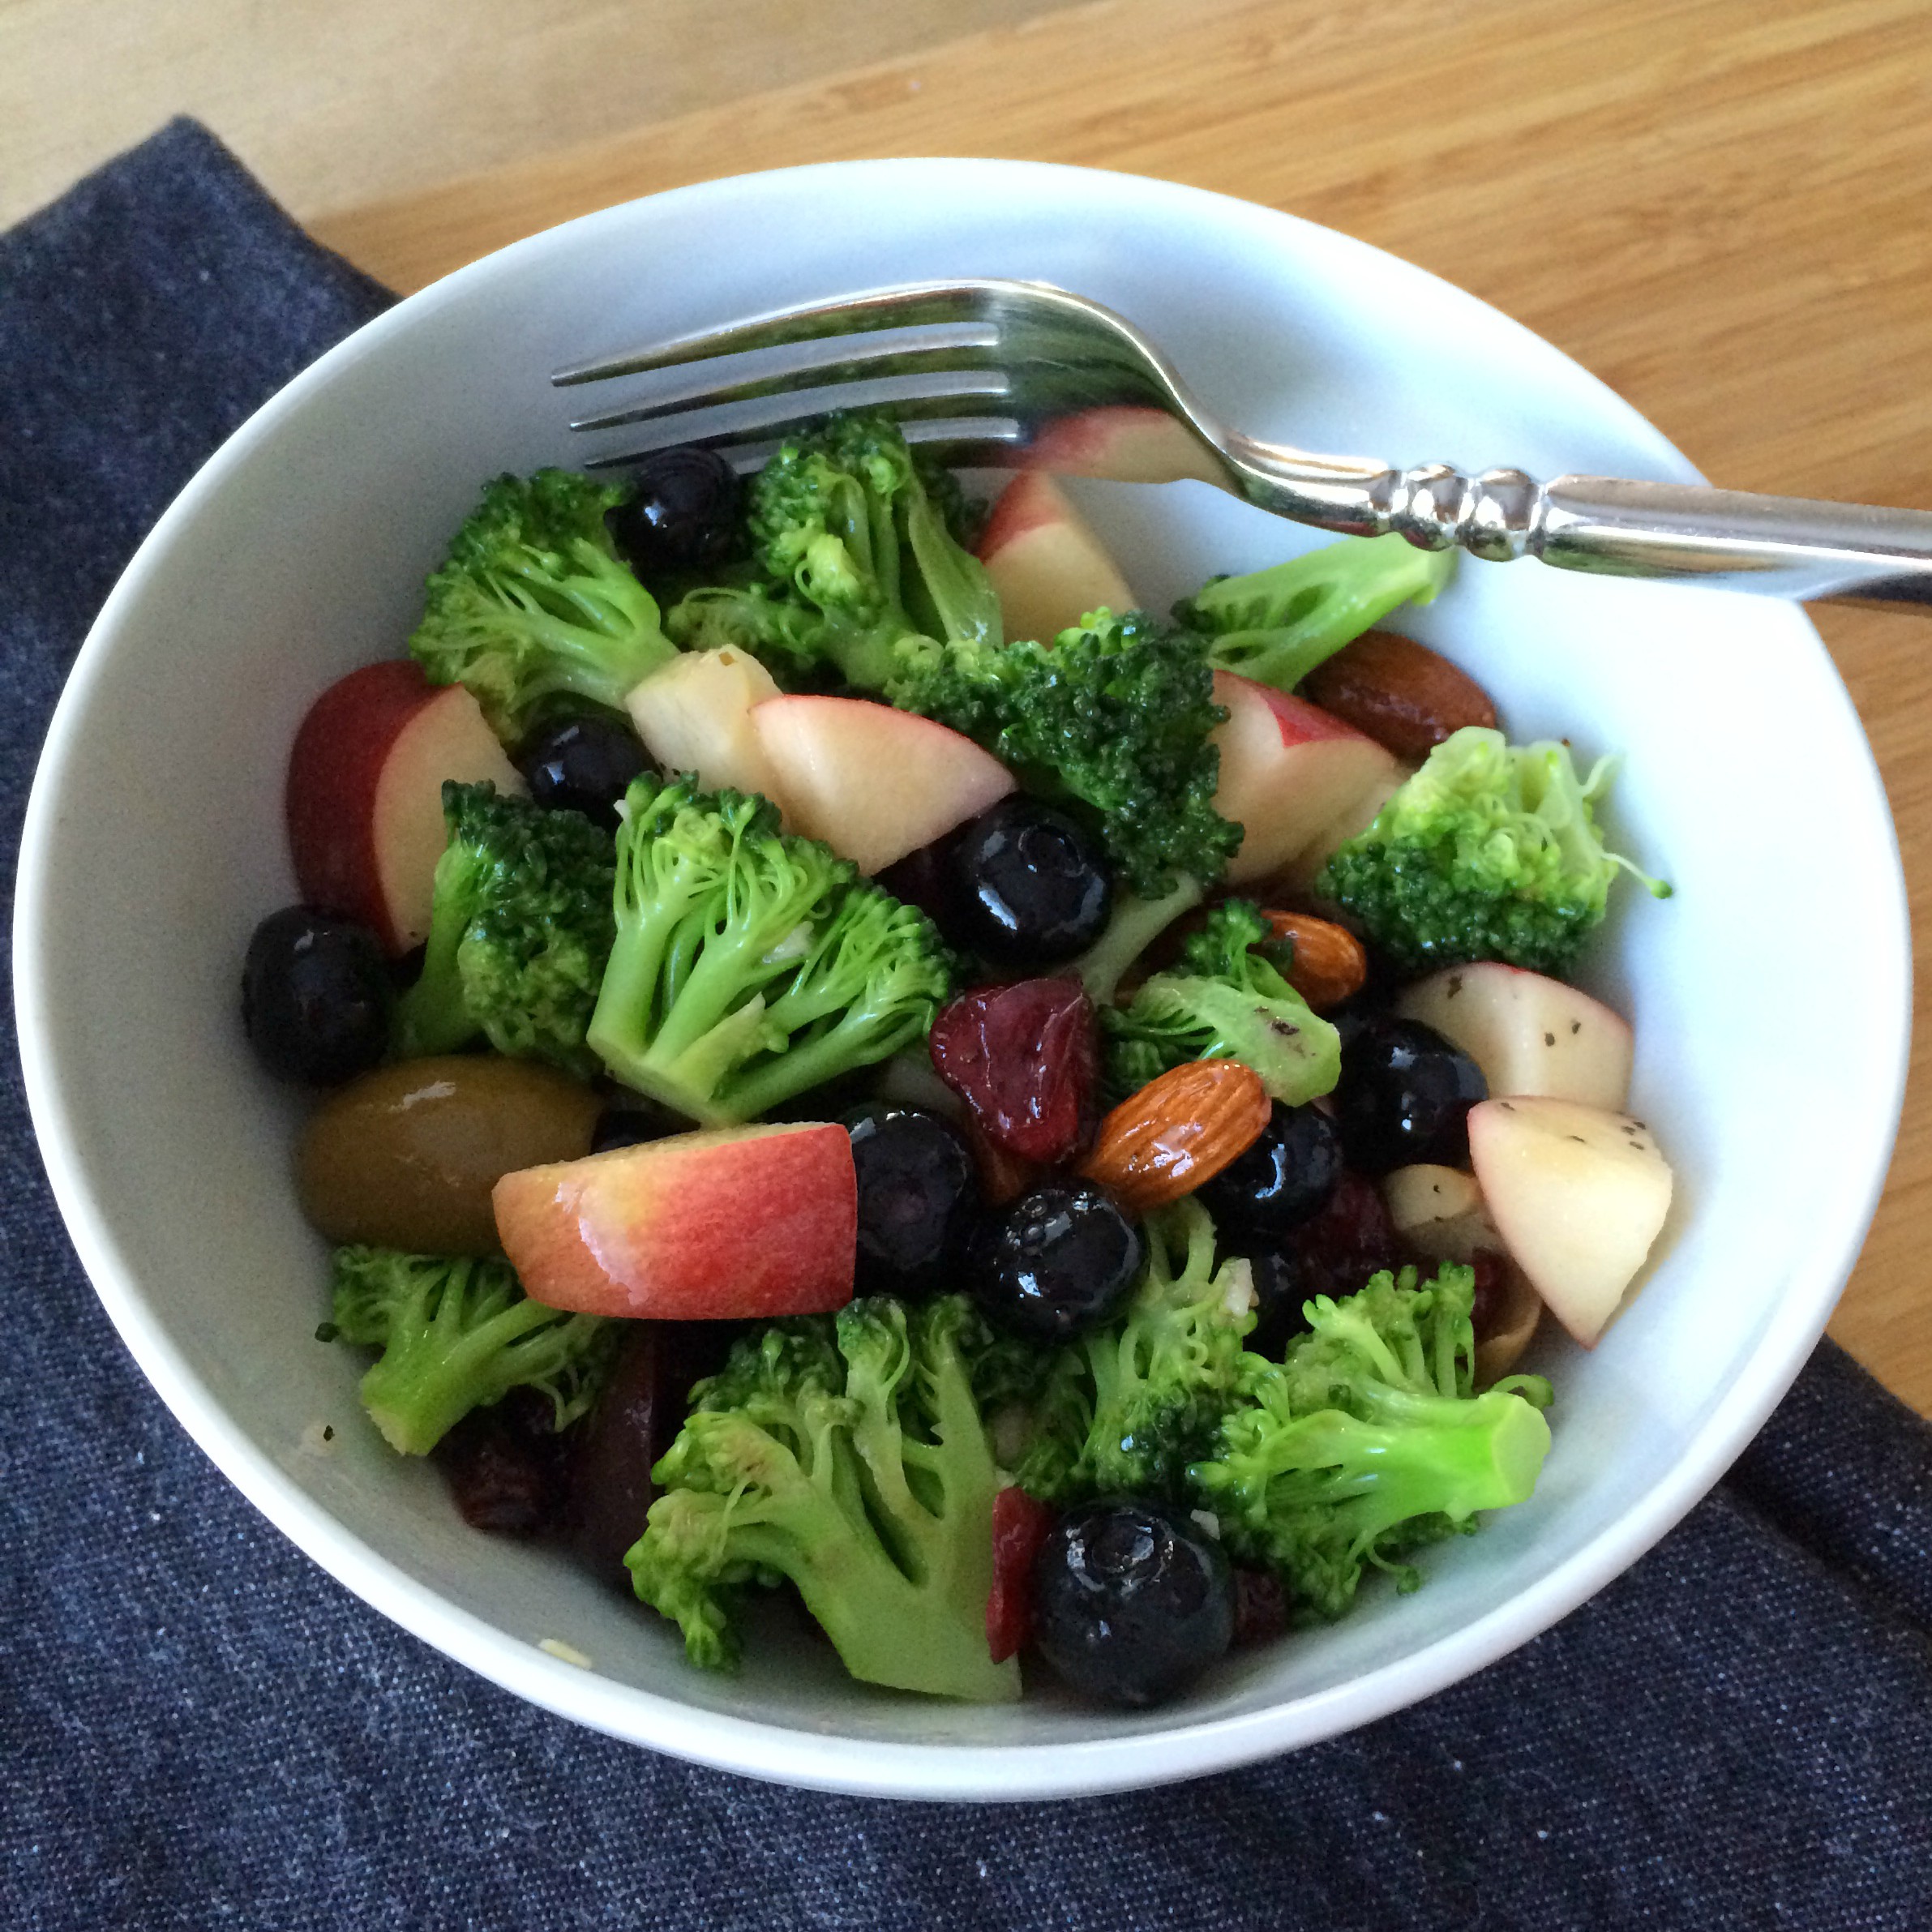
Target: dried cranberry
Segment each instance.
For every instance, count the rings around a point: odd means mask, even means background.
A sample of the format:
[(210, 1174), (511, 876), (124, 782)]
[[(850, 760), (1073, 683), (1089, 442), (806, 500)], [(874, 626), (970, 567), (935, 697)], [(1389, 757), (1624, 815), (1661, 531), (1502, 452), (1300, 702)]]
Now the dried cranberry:
[(1286, 1586), (1274, 1573), (1236, 1566), (1232, 1570), (1234, 1591), (1234, 1622), (1233, 1644), (1237, 1647), (1270, 1641), (1284, 1635), (1288, 1627), (1288, 1598)]
[(1412, 1258), (1389, 1220), (1380, 1193), (1373, 1182), (1358, 1174), (1345, 1172), (1326, 1206), (1296, 1233), (1287, 1245), (1296, 1260), (1306, 1297), (1323, 1294), (1336, 1299), (1358, 1292), (1377, 1271), (1399, 1269)]
[(1506, 1268), (1503, 1256), (1493, 1249), (1477, 1249), (1471, 1253), (1469, 1264), (1474, 1274), (1471, 1322), (1476, 1340), (1483, 1341), (1491, 1334), (1506, 1310)]
[(534, 1391), (519, 1389), (495, 1407), (471, 1412), (443, 1437), (433, 1452), (461, 1514), (470, 1527), (513, 1536), (533, 1536), (555, 1527), (562, 1512), (568, 1437), (555, 1433), (549, 1402)]
[(1090, 1138), (1095, 1120), (1099, 1053), (1095, 1011), (1082, 987), (1069, 978), (1044, 978), (970, 990), (942, 1008), (931, 1030), (930, 1052), (939, 1075), (962, 1098), (985, 1137), (1012, 1154), (1049, 1166), (1070, 1160)]
[(1039, 1552), (1054, 1523), (1054, 1511), (1015, 1485), (997, 1492), (992, 1507), (993, 1576), (987, 1607), (987, 1639), (992, 1661), (998, 1664), (1017, 1654), (1030, 1640), (1032, 1626), (1032, 1573)]

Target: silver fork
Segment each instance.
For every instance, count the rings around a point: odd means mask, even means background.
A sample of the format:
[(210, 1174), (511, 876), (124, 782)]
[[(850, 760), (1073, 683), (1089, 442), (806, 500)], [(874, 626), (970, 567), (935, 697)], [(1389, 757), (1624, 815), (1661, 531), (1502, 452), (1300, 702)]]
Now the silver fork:
[(682, 371), (636, 401), (572, 422), (585, 432), (648, 424), (619, 453), (599, 455), (590, 467), (623, 466), (662, 448), (697, 441), (721, 449), (743, 469), (762, 462), (778, 432), (842, 408), (878, 408), (897, 418), (910, 441), (936, 445), (956, 464), (1040, 468), (1141, 482), (1199, 478), (1292, 520), (1349, 535), (1397, 533), (1424, 550), (1459, 547), (1486, 561), (1534, 556), (1553, 566), (1600, 574), (1690, 581), (1786, 598), (1900, 605), (1932, 611), (1932, 513), (1576, 474), (1541, 483), (1514, 468), (1468, 476), (1443, 463), (1399, 469), (1374, 460), (1320, 455), (1262, 440), (1216, 421), (1200, 405), (1163, 353), (1122, 317), (1097, 303), (1045, 284), (992, 279), (893, 288), (806, 306), (555, 373), (559, 387)]

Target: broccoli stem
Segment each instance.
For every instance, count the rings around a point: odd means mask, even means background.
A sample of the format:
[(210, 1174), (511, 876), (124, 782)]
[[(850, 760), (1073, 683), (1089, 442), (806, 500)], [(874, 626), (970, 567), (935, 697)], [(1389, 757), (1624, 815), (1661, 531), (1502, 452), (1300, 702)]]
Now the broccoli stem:
[(425, 1454), (471, 1409), (501, 1398), (516, 1378), (502, 1379), (503, 1353), (526, 1334), (560, 1321), (558, 1309), (526, 1299), (520, 1300), (467, 1334), (462, 1332), (461, 1299), (445, 1296), (434, 1317), (405, 1330), (400, 1320), (392, 1326), (383, 1353), (362, 1378), (360, 1393), (371, 1416), (391, 1446), (402, 1454)]
[(1470, 1399), (1412, 1394), (1398, 1390), (1374, 1389), (1364, 1394), (1373, 1421), (1329, 1409), (1300, 1419), (1275, 1434), (1254, 1456), (1251, 1471), (1268, 1483), (1288, 1482), (1297, 1501), (1349, 1502), (1348, 1519), (1357, 1553), (1386, 1530), (1415, 1516), (1440, 1513), (1460, 1524), (1477, 1512), (1514, 1506), (1531, 1495), (1551, 1442), (1544, 1416), (1520, 1395), (1490, 1393)]
[(991, 1487), (985, 1500), (987, 1580), (970, 1615), (962, 1613), (953, 1591), (910, 1580), (879, 1540), (854, 1538), (845, 1512), (828, 1496), (791, 1514), (783, 1531), (749, 1525), (735, 1531), (735, 1549), (750, 1561), (787, 1574), (853, 1677), (885, 1686), (981, 1703), (1017, 1702), (1022, 1686), (1012, 1664), (996, 1664), (988, 1650), (983, 1606), (991, 1581)]
[(1096, 1005), (1111, 1001), (1125, 971), (1160, 932), (1202, 902), (1205, 889), (1198, 880), (1184, 876), (1170, 892), (1151, 902), (1130, 894), (1117, 899), (1107, 927), (1092, 948), (1073, 964), (1072, 970), (1080, 978)]
[(451, 919), (432, 923), (419, 979), (397, 1001), (392, 1025), (392, 1052), (397, 1059), (410, 1059), (456, 1052), (482, 1030), (469, 1012), (459, 962), (460, 946), (466, 929), (461, 919)]
[(1267, 569), (1210, 584), (1180, 610), (1183, 620), (1210, 633), (1209, 658), (1216, 666), (1289, 692), (1316, 667), (1404, 602), (1429, 604), (1450, 578), (1457, 560), (1454, 551), (1424, 552), (1393, 533), (1381, 538), (1337, 541)]
[(857, 691), (873, 692), (882, 691), (897, 672), (899, 645), (906, 632), (897, 628), (889, 632), (844, 630), (828, 625), (825, 639), (828, 653), (846, 683)]

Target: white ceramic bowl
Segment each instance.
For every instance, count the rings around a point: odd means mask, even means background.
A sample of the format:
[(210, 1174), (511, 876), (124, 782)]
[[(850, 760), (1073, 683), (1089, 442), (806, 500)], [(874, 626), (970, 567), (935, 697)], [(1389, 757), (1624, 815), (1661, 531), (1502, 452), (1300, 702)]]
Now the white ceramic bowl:
[[(1475, 564), (1412, 627), (1490, 686), (1512, 730), (1629, 755), (1613, 818), (1621, 844), (1679, 889), (1660, 906), (1627, 889), (1590, 978), (1637, 1021), (1635, 1101), (1677, 1167), (1679, 1201), (1647, 1286), (1593, 1354), (1549, 1343), (1555, 1446), (1533, 1501), (1430, 1553), (1420, 1594), (1373, 1589), (1343, 1626), (1234, 1656), (1177, 1706), (1123, 1716), (1040, 1697), (1003, 1709), (959, 1708), (853, 1686), (817, 1646), (782, 1641), (729, 1679), (688, 1668), (671, 1628), (596, 1588), (560, 1559), (465, 1530), (433, 1470), (393, 1457), (358, 1416), (356, 1360), (311, 1339), (324, 1297), (324, 1249), (298, 1215), (288, 1178), (297, 1103), (257, 1074), (236, 1018), (238, 962), (254, 922), (293, 896), (279, 809), (286, 749), (313, 695), (353, 665), (402, 650), (426, 572), (488, 474), (581, 459), (546, 375), (556, 364), (852, 288), (968, 274), (1041, 277), (1099, 298), (1142, 324), (1230, 421), (1314, 448), (1459, 464), (1692, 478), (1686, 461), (1629, 408), (1556, 350), (1471, 298), (1365, 246), (1266, 210), (1157, 182), (1021, 164), (941, 161), (848, 164), (709, 183), (599, 213), (511, 248), (401, 303), (290, 383), (216, 453), (145, 542), (92, 630), (58, 713), (28, 812), (15, 913), (19, 1022), (33, 1113), (60, 1205), (99, 1295), (144, 1371), (203, 1449), (270, 1519), (341, 1581), (410, 1631), (520, 1694), (615, 1736), (752, 1776), (873, 1794), (1010, 1799), (1143, 1785), (1240, 1763), (1364, 1723), (1463, 1677), (1541, 1630), (1632, 1562), (1709, 1489), (1793, 1378), (1848, 1275), (1880, 1189), (1902, 1091), (1908, 1020), (1908, 934), (1897, 849), (1878, 778), (1844, 690), (1800, 610), (1754, 600)], [(1082, 489), (1149, 606), (1312, 540), (1202, 487)], [(1823, 983), (1798, 926), (1829, 904), (1833, 975)], [(588, 1671), (538, 1647), (547, 1639), (587, 1656)]]

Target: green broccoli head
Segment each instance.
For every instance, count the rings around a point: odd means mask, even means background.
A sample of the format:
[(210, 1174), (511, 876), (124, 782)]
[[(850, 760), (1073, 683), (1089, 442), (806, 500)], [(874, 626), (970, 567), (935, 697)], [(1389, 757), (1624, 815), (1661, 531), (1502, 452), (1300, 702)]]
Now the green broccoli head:
[(555, 468), (525, 478), (503, 474), (486, 486), (478, 508), (456, 535), (445, 562), (428, 580), (425, 613), (409, 643), (412, 653), (433, 683), (462, 683), (475, 696), (497, 735), (512, 746), (525, 736), (538, 708), (565, 696), (619, 709), (629, 690), (675, 654), (660, 624), (657, 602), (617, 555), (605, 525), (605, 512), (623, 499), (624, 488)]
[(628, 1561), (638, 1596), (680, 1624), (690, 1659), (705, 1668), (729, 1668), (739, 1655), (730, 1594), (742, 1587), (789, 1578), (855, 1677), (893, 1687), (981, 1702), (1012, 1701), (1020, 1692), (1016, 1665), (991, 1661), (985, 1612), (992, 1582), (992, 1508), (999, 1480), (973, 1389), (975, 1360), (991, 1340), (966, 1299), (953, 1296), (911, 1308), (888, 1298), (859, 1299), (833, 1317), (778, 1323), (739, 1342), (723, 1373), (698, 1387), (692, 1414), (653, 1475), (662, 1492)]
[(560, 1311), (528, 1300), (508, 1262), (423, 1256), (363, 1245), (338, 1248), (333, 1259), (332, 1319), (320, 1332), (327, 1338), (382, 1351), (361, 1382), (362, 1400), (385, 1438), (402, 1454), (426, 1454), (467, 1412), (498, 1402), (513, 1388), (529, 1385), (550, 1397), (559, 1430), (587, 1412), (607, 1371), (615, 1330), (602, 1317)]
[(950, 987), (950, 960), (930, 919), (867, 883), (821, 842), (784, 835), (769, 801), (729, 791), (705, 795), (689, 777), (668, 783), (646, 778), (632, 784), (617, 842), (615, 940), (587, 1033), (590, 1046), (616, 1077), (708, 1125), (752, 1120), (807, 1089), (885, 1057), (923, 1035)]
[(1149, 1260), (1121, 1317), (1065, 1346), (1052, 1361), (1035, 1405), (1033, 1436), (1017, 1471), (1020, 1484), (1041, 1500), (1060, 1502), (1105, 1494), (1178, 1495), (1189, 1461), (1210, 1452), (1222, 1415), (1237, 1390), (1246, 1357), (1242, 1343), (1256, 1322), (1251, 1263), (1236, 1257), (1216, 1265), (1214, 1223), (1197, 1202), (1185, 1197), (1145, 1223)]
[(1176, 620), (1207, 639), (1210, 659), (1215, 666), (1289, 692), (1321, 663), (1404, 602), (1428, 604), (1454, 574), (1456, 552), (1419, 550), (1399, 534), (1369, 539), (1345, 538), (1262, 571), (1210, 580), (1197, 594), (1175, 606)]
[(1615, 761), (1601, 759), (1579, 780), (1566, 743), (1546, 742), (1513, 748), (1497, 730), (1471, 726), (1450, 735), (1390, 798), (1372, 825), (1334, 854), (1316, 880), (1316, 890), (1347, 910), (1399, 969), (1412, 972), (1476, 960), (1496, 960), (1557, 975), (1570, 968), (1586, 936), (1604, 919), (1609, 887), (1620, 868), (1629, 871), (1660, 898), (1670, 890), (1604, 846), (1593, 814), (1609, 791)]
[(688, 647), (731, 643), (749, 649), (794, 679), (831, 670), (850, 687), (876, 692), (893, 677), (900, 640), (915, 634), (997, 646), (1001, 636), (998, 599), (983, 567), (956, 538), (951, 525), (964, 506), (956, 481), (919, 461), (893, 422), (875, 413), (834, 415), (807, 435), (788, 441), (751, 482), (748, 495), (748, 534), (767, 580), (743, 586), (707, 586), (683, 598), (666, 619), (671, 635)]
[(1214, 812), (1219, 755), (1209, 735), (1227, 715), (1212, 699), (1212, 670), (1197, 639), (1135, 612), (1119, 618), (1103, 610), (1051, 644), (1017, 643), (1003, 649), (912, 640), (900, 649), (901, 672), (889, 692), (894, 702), (965, 733), (1023, 773), (1030, 788), (1081, 803), (1095, 814), (1115, 872), (1140, 898), (1155, 901), (1174, 892), (1180, 876), (1209, 883), (1219, 876), (1241, 837), (1241, 829)]
[(1117, 1103), (1169, 1069), (1193, 1060), (1230, 1058), (1241, 1060), (1258, 1073), (1271, 1098), (1287, 1106), (1299, 1105), (1333, 1089), (1339, 1075), (1339, 1038), (1334, 1026), (1314, 1013), (1278, 969), (1266, 919), (1251, 902), (1230, 898), (1211, 909), (1201, 928), (1189, 937), (1178, 964), (1145, 980), (1128, 1005), (1100, 1010), (1107, 1039), (1104, 1071), (1107, 1098)]
[(1514, 1377), (1479, 1396), (1471, 1394), (1473, 1271), (1446, 1263), (1431, 1283), (1419, 1286), (1415, 1269), (1377, 1274), (1359, 1292), (1337, 1301), (1322, 1296), (1306, 1304), (1311, 1332), (1291, 1345), (1282, 1364), (1244, 1357), (1242, 1400), (1225, 1414), (1213, 1453), (1187, 1471), (1196, 1499), (1216, 1512), (1229, 1553), (1270, 1567), (1283, 1576), (1303, 1621), (1330, 1620), (1349, 1608), (1365, 1566), (1394, 1571), (1400, 1589), (1415, 1588), (1420, 1574), (1398, 1559), (1429, 1542), (1475, 1527), (1476, 1513), (1523, 1501), (1531, 1492), (1549, 1446), (1548, 1385), (1535, 1377)]
[(394, 1024), (395, 1051), (404, 1058), (453, 1051), (481, 1035), (507, 1056), (544, 1059), (571, 1073), (587, 1075), (596, 1069), (585, 1039), (613, 938), (612, 889), (615, 862), (611, 837), (576, 812), (545, 810), (520, 799), (498, 795), (487, 781), (473, 786), (446, 782), (443, 796), (448, 840), (434, 875), (431, 923), (420, 979), (398, 1002)]

